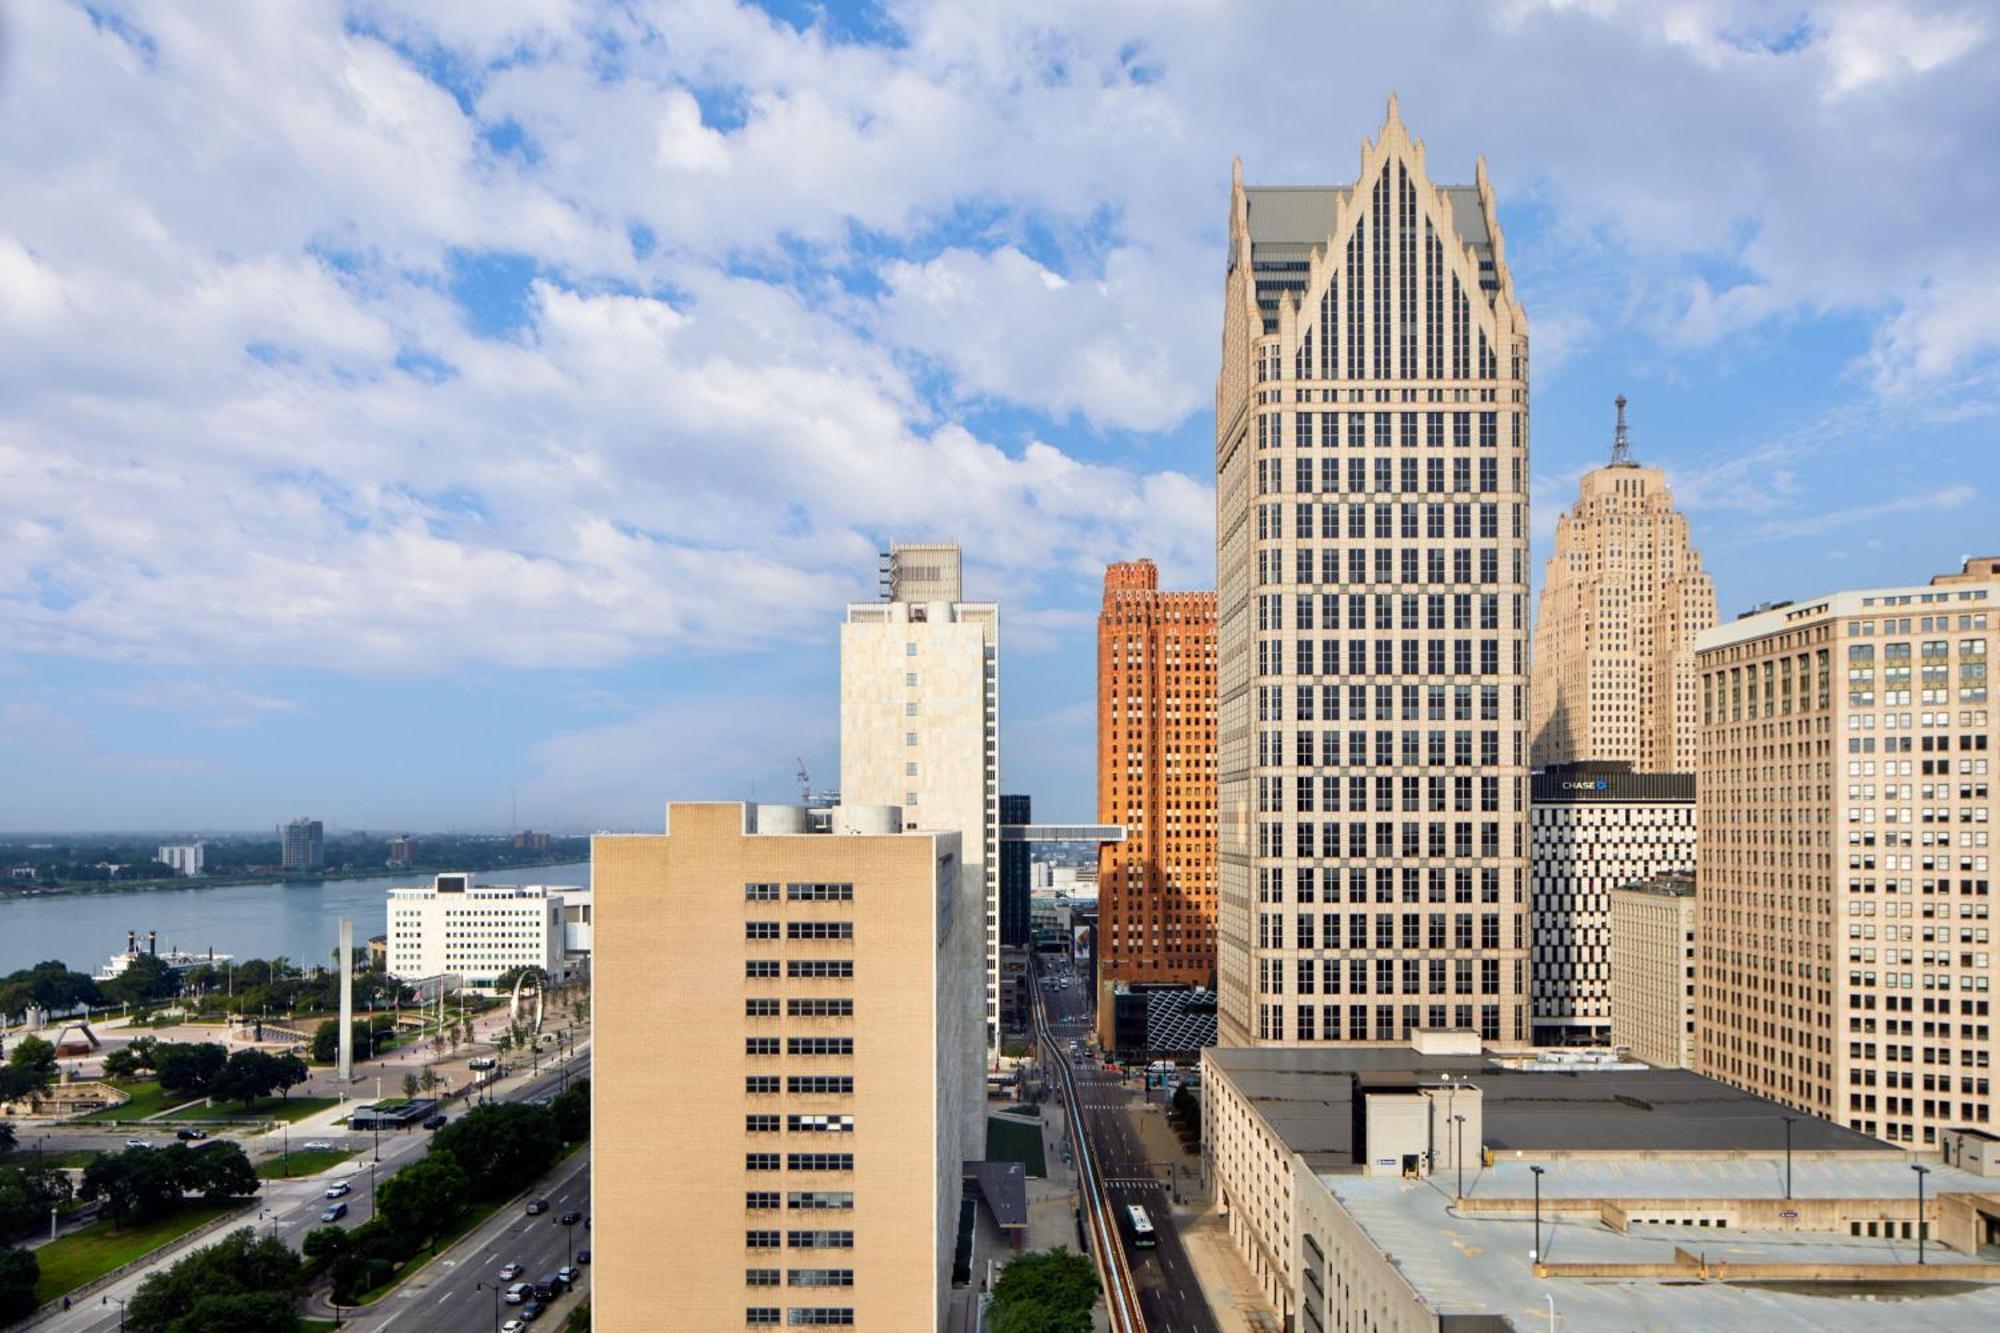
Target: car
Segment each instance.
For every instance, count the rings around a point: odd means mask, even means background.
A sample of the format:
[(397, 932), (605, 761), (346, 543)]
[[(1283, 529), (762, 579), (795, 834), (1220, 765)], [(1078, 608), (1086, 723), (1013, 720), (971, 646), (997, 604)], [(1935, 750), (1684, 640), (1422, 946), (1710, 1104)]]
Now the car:
[(582, 1220), (581, 1211), (572, 1209), (564, 1211), (558, 1218), (559, 1224), (566, 1226), (573, 1226)]
[(176, 1138), (182, 1141), (196, 1141), (206, 1139), (208, 1136), (205, 1131), (191, 1128), (181, 1128), (176, 1131)]
[(302, 1146), (304, 1150), (315, 1151), (333, 1151), (333, 1146), (329, 1141), (315, 1139), (306, 1141)]
[(423, 1120), (422, 1125), (426, 1130), (435, 1130), (444, 1126), (447, 1122), (447, 1117), (443, 1114), (435, 1114)]
[(324, 1197), (331, 1199), (341, 1198), (351, 1192), (351, 1184), (346, 1181), (339, 1181), (327, 1187)]
[(128, 1149), (149, 1149), (153, 1146), (148, 1140), (135, 1138), (126, 1141), (124, 1146)]
[(474, 1071), (483, 1071), (495, 1069), (497, 1061), (492, 1057), (478, 1057), (468, 1061), (468, 1068)]
[(501, 1325), (501, 1333), (521, 1333), (526, 1328), (526, 1324), (520, 1319), (516, 1318), (510, 1318)]
[(521, 1304), (532, 1295), (532, 1288), (528, 1283), (517, 1282), (505, 1289), (504, 1296), (505, 1302), (509, 1304)]
[(573, 1287), (579, 1275), (579, 1271), (574, 1265), (566, 1265), (558, 1269), (556, 1276), (566, 1284)]
[(532, 1216), (544, 1214), (550, 1209), (547, 1199), (538, 1199), (529, 1200), (525, 1207), (526, 1215)]
[(336, 1222), (348, 1214), (348, 1205), (343, 1202), (336, 1202), (323, 1209), (319, 1219), (324, 1223), (331, 1223)]
[(501, 1281), (510, 1282), (514, 1281), (520, 1277), (524, 1270), (521, 1264), (514, 1262), (510, 1262), (502, 1267), (499, 1271), (498, 1276)]
[(531, 1323), (537, 1320), (544, 1313), (546, 1306), (538, 1300), (530, 1300), (523, 1304), (521, 1311), (521, 1318), (524, 1323)]
[(591, 1261), (591, 1251), (587, 1248), (576, 1251), (576, 1263), (583, 1265), (588, 1265)]

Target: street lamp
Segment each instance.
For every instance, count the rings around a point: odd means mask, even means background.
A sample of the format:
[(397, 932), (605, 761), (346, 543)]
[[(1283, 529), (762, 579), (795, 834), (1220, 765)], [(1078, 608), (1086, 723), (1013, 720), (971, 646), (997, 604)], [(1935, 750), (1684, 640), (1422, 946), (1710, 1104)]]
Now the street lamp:
[(1789, 1202), (1793, 1197), (1792, 1170), (1792, 1144), (1793, 1126), (1798, 1117), (1788, 1114), (1781, 1116), (1784, 1123), (1785, 1133), (1785, 1199)]
[(498, 1333), (500, 1326), (500, 1314), (501, 1288), (496, 1284), (489, 1284), (482, 1281), (475, 1284), (477, 1289), (492, 1291), (494, 1299), (494, 1331)]
[(120, 1307), (119, 1326), (121, 1333), (125, 1326), (125, 1309), (128, 1303), (126, 1299), (116, 1298), (107, 1295), (101, 1298), (101, 1305), (107, 1305), (114, 1302)]
[(1530, 1167), (1534, 1180), (1534, 1200), (1535, 1246), (1531, 1254), (1531, 1264), (1541, 1262), (1541, 1230), (1540, 1213), (1541, 1179), (1544, 1173), (1544, 1167), (1536, 1165)]
[(1916, 1225), (1918, 1245), (1918, 1265), (1925, 1265), (1925, 1241), (1924, 1198), (1925, 1178), (1929, 1172), (1929, 1168), (1921, 1164), (1912, 1163), (1911, 1168), (1916, 1175), (1917, 1183), (1917, 1212)]
[(1463, 1127), (1466, 1116), (1459, 1114), (1452, 1117), (1455, 1122), (1455, 1132), (1456, 1138), (1454, 1156), (1457, 1172), (1457, 1198), (1462, 1201), (1463, 1195)]

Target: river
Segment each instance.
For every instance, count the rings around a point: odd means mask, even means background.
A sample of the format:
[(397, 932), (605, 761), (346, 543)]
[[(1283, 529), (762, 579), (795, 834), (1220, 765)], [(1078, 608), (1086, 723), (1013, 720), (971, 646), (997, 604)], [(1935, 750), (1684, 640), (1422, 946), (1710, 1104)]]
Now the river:
[[(137, 931), (142, 945), (148, 931), (157, 931), (159, 947), (233, 954), (237, 959), (286, 957), (301, 966), (333, 959), (340, 916), (353, 917), (356, 946), (386, 930), (386, 896), (389, 888), (428, 885), (430, 877), (402, 875), (305, 883), (264, 883), (23, 897), (0, 900), (0, 976), (54, 957), (79, 972), (94, 973), (110, 955), (124, 949), (127, 930)], [(589, 885), (589, 863), (581, 863), (477, 873), (477, 883)]]

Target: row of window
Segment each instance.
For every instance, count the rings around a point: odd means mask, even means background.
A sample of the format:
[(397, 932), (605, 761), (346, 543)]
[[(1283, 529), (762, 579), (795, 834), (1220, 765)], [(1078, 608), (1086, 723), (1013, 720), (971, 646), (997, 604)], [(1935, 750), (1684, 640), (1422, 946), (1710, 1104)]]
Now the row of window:
[[(1323, 583), (1340, 584), (1473, 585), (1474, 551), (1461, 547), (1448, 551), (1435, 547), (1379, 547), (1372, 550), (1372, 571), (1369, 550), (1351, 551), (1346, 580), (1319, 578), (1335, 548), (1295, 548), (1289, 578), (1283, 549), (1258, 549), (1256, 583), (1260, 586), (1288, 583), (1315, 586)], [(1498, 549), (1484, 546), (1477, 551), (1478, 585), (1488, 586), (1500, 583)], [(1524, 583), (1525, 552), (1517, 547), (1512, 551), (1512, 583)], [(1375, 525), (1377, 538), (1392, 538), (1385, 506)], [(1416, 537), (1414, 530), (1404, 535)]]
[[(845, 1095), (854, 1092), (854, 1080), (852, 1075), (790, 1075), (786, 1081), (786, 1090), (792, 1094), (815, 1095)], [(779, 1092), (779, 1078), (775, 1075), (747, 1075), (745, 1081), (747, 1093), (753, 1095), (772, 1095)]]
[(854, 1232), (850, 1230), (793, 1230), (783, 1233), (774, 1229), (754, 1229), (746, 1231), (746, 1248), (779, 1248), (781, 1243), (788, 1248), (854, 1248)]
[[(1346, 1006), (1343, 1025), (1343, 1005), (1298, 1005), (1289, 1034), (1286, 1030), (1286, 1007), (1280, 1004), (1258, 1005), (1258, 1037), (1265, 1040), (1342, 1040), (1343, 1030), (1347, 1040), (1405, 1041), (1421, 1026), (1446, 1027), (1447, 1005), (1433, 1004), (1426, 1007), (1414, 1005), (1376, 1005), (1366, 1005)], [(1478, 1029), (1483, 1040), (1498, 1040), (1501, 1034), (1500, 1006), (1494, 1003), (1477, 1006)], [(1474, 1006), (1467, 1004), (1450, 1005), (1451, 1027), (1472, 1028)], [(1521, 1037), (1521, 1014), (1517, 1008), (1515, 1016), (1516, 1038)]]
[[(1296, 501), (1291, 503), (1290, 535), (1297, 541), (1352, 539), (1418, 538), (1468, 540), (1501, 537), (1501, 506), (1496, 502), (1439, 502), (1419, 503)], [(1283, 540), (1287, 535), (1286, 503), (1270, 502), (1255, 506), (1256, 536), (1259, 541)], [(1523, 536), (1522, 507), (1517, 504), (1506, 505), (1508, 536)], [(1366, 552), (1358, 549), (1350, 552), (1350, 568), (1366, 565)]]
[[(854, 1037), (799, 1037), (795, 1036), (785, 1039), (785, 1053), (795, 1056), (851, 1056), (854, 1052)], [(779, 1039), (775, 1037), (746, 1037), (745, 1054), (752, 1056), (776, 1056), (779, 1052)]]
[[(785, 1117), (785, 1130), (794, 1133), (824, 1132), (851, 1133), (854, 1129), (854, 1117), (843, 1114), (792, 1114)], [(751, 1133), (777, 1133), (780, 1127), (780, 1116), (769, 1113), (756, 1113), (745, 1116), (745, 1131)]]
[[(785, 899), (791, 901), (851, 901), (853, 897), (853, 884), (837, 882), (796, 882), (783, 885)], [(778, 901), (780, 894), (780, 885), (773, 882), (750, 882), (745, 884), (745, 900), (750, 901)]]
[[(1476, 423), (1478, 448), (1498, 447), (1498, 412), (1411, 412), (1359, 411), (1342, 413), (1323, 412), (1267, 413), (1258, 418), (1259, 448), (1272, 448), (1284, 445), (1282, 424), (1288, 414), (1292, 423), (1292, 442), (1299, 448), (1346, 446), (1350, 448), (1419, 448), (1419, 418), (1422, 426), (1421, 445), (1432, 450), (1446, 447), (1448, 429), (1450, 447), (1472, 448)], [(1520, 417), (1513, 417), (1517, 437)], [(1343, 418), (1346, 423), (1344, 432), (1339, 425)]]
[[(1375, 455), (1372, 459), (1348, 455), (1344, 469), (1340, 457), (1330, 455), (1318, 457), (1298, 456), (1290, 473), (1292, 493), (1407, 494), (1491, 494), (1500, 492), (1498, 460), (1487, 456), (1476, 460), (1476, 485), (1474, 479), (1475, 460), (1465, 457), (1448, 458), (1434, 454), (1428, 457)], [(1256, 495), (1286, 494), (1287, 473), (1280, 458), (1256, 459)]]
[(853, 1308), (793, 1307), (783, 1311), (776, 1307), (751, 1307), (746, 1310), (746, 1323), (755, 1326), (806, 1326), (853, 1325), (855, 1321)]
[[(795, 1269), (785, 1272), (784, 1279), (785, 1285), (800, 1287), (853, 1287), (855, 1272), (851, 1269)], [(780, 1285), (780, 1270), (773, 1268), (753, 1268), (746, 1270), (746, 1285), (754, 1287), (774, 1287)]]
[(752, 1211), (774, 1211), (780, 1208), (782, 1196), (783, 1206), (795, 1210), (828, 1211), (851, 1210), (854, 1205), (852, 1193), (847, 1191), (792, 1191), (781, 1196), (778, 1191), (748, 1191), (745, 1198), (745, 1208)]
[[(818, 1153), (802, 1152), (782, 1155), (784, 1169), (795, 1171), (851, 1171), (853, 1167), (853, 1153)], [(781, 1154), (773, 1152), (746, 1153), (745, 1166), (746, 1171), (775, 1171), (780, 1169)]]
[[(1497, 684), (1373, 685), (1372, 721), (1469, 721), (1476, 720), (1496, 721), (1501, 719), (1500, 688)], [(1292, 720), (1371, 721), (1370, 685), (1302, 684), (1291, 687)], [(1286, 686), (1261, 684), (1256, 689), (1258, 721), (1285, 721)], [(1521, 720), (1520, 689), (1515, 686), (1515, 721)]]
[[(783, 937), (792, 940), (850, 940), (854, 938), (853, 922), (817, 921), (793, 921), (784, 923)], [(774, 940), (780, 938), (780, 923), (771, 921), (748, 921), (745, 926), (745, 938), (752, 940)]]
[[(805, 960), (788, 960), (784, 966), (784, 975), (791, 979), (851, 979), (854, 975), (854, 964), (852, 960), (809, 959)], [(746, 960), (746, 979), (771, 979), (780, 976), (780, 965), (777, 960), (765, 959)]]
[[(1290, 993), (1304, 995), (1319, 993), (1365, 995), (1371, 993), (1370, 977), (1373, 973), (1372, 993), (1386, 995), (1501, 994), (1500, 960), (1493, 958), (1400, 958), (1353, 958), (1343, 959), (1296, 959), (1296, 972)], [(1257, 993), (1280, 996), (1287, 993), (1285, 958), (1267, 957), (1257, 959)], [(1518, 988), (1521, 961), (1516, 958), (1514, 969)], [(1474, 962), (1479, 968), (1475, 993)]]
[[(847, 998), (794, 998), (786, 1002), (786, 1011), (789, 1017), (852, 1017), (854, 1012), (854, 1001)], [(776, 1017), (779, 1013), (779, 1001), (774, 998), (750, 998), (745, 1001), (747, 1017)]]

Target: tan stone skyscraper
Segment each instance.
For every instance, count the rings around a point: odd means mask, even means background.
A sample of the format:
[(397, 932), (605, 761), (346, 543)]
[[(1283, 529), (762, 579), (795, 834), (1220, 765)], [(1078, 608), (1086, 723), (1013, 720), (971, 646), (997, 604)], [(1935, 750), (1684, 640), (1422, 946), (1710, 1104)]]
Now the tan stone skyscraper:
[(1988, 556), (1920, 586), (1845, 592), (1753, 613), (1703, 634), (1697, 645), (1699, 700), (1696, 1054), (1698, 1071), (1911, 1149), (1935, 1147), (1939, 1130), (1966, 1125), (1990, 1131), (1994, 1115), (1992, 997), (2000, 982), (1992, 940), (1991, 830), (2000, 820), (1990, 772), (1997, 743), (1989, 677), (2000, 639), (2000, 560)]
[[(1100, 821), (1124, 826), (1125, 842), (1105, 845), (1100, 856), (1098, 939), (1100, 981), (1213, 983), (1215, 968), (1215, 596), (1211, 591), (1160, 592), (1154, 562), (1142, 559), (1108, 567), (1098, 633), (1098, 807)], [(1112, 1006), (1100, 1001), (1100, 1022), (1109, 1030)]]
[(1415, 1027), (1472, 1027), (1491, 1041), (1525, 1041), (1528, 342), (1526, 317), (1514, 293), (1483, 161), (1472, 185), (1435, 185), (1391, 98), (1382, 132), (1364, 145), (1353, 185), (1273, 188), (1232, 185), (1217, 421), (1219, 1014), (1222, 1042), (1404, 1041)]
[(1559, 518), (1535, 627), (1532, 685), (1532, 758), (1537, 767), (1589, 759), (1624, 760), (1640, 772), (1692, 772), (1697, 722), (1692, 640), (1716, 622), (1715, 593), (1659, 469), (1641, 466), (1630, 457), (1621, 394), (1611, 463), (1584, 475), (1577, 503)]

